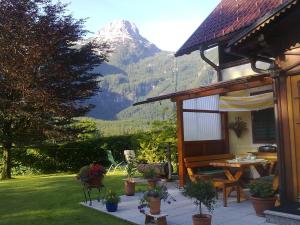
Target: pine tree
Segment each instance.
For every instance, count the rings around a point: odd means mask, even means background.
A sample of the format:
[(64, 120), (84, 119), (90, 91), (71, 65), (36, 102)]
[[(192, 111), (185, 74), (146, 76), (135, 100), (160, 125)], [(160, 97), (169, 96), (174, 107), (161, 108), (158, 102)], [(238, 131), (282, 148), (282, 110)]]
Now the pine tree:
[(48, 0), (0, 0), (0, 123), (0, 145), (2, 150), (3, 165), (1, 179), (11, 178), (11, 170), (12, 162), (11, 155), (14, 148), (36, 145), (45, 141), (58, 141), (72, 138), (77, 130), (70, 126), (74, 117), (83, 115), (91, 109), (92, 105), (85, 105), (83, 101), (94, 95), (98, 90), (97, 76), (93, 72), (93, 68), (107, 59), (108, 47), (105, 43), (100, 45), (92, 42), (86, 43), (80, 40), (88, 33), (84, 28), (84, 20), (76, 20), (66, 13), (66, 5), (59, 3), (52, 3)]

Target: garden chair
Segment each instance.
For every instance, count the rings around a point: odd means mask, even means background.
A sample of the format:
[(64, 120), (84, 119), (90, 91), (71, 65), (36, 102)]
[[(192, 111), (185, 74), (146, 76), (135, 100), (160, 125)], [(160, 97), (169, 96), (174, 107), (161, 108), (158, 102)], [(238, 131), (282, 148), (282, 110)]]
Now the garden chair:
[(106, 151), (108, 159), (111, 164), (107, 172), (109, 173), (112, 169), (114, 173), (115, 171), (118, 167), (122, 167), (120, 166), (125, 162), (123, 161), (119, 163), (116, 162), (112, 154), (111, 150), (108, 150)]
[(126, 162), (128, 163), (130, 161), (135, 161), (136, 159), (135, 151), (133, 150), (124, 150), (124, 154)]

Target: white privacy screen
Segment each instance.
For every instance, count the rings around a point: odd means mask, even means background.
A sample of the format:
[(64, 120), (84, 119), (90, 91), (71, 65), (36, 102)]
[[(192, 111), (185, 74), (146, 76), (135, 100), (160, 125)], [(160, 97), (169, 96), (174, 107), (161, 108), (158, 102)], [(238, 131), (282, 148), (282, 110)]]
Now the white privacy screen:
[[(207, 113), (183, 112), (184, 134), (184, 141), (192, 141), (215, 140), (222, 140), (221, 122), (221, 118), (220, 114), (216, 113)], [(186, 109), (209, 110), (218, 110), (219, 100), (219, 95), (214, 95), (216, 96), (211, 96), (205, 97), (189, 100), (183, 101), (183, 108)]]

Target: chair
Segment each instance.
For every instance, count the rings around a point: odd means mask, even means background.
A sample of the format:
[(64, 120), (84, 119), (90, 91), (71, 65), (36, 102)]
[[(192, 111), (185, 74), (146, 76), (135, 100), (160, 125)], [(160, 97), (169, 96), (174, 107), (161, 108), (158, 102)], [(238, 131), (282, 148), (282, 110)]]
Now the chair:
[(228, 195), (229, 195), (232, 188), (236, 188), (235, 189), (237, 193), (237, 203), (240, 203), (240, 195), (241, 197), (240, 187), (239, 183), (236, 181), (232, 181), (225, 179), (212, 179), (214, 187), (218, 190), (221, 189), (223, 192), (223, 206), (226, 207), (227, 207), (228, 203)]
[(135, 161), (136, 159), (135, 151), (133, 150), (124, 150), (124, 154), (126, 162), (128, 163), (130, 161)]
[(111, 150), (108, 150), (106, 151), (108, 159), (111, 164), (107, 172), (109, 173), (112, 169), (113, 171), (114, 173), (115, 171), (118, 167), (119, 167), (124, 163), (123, 161), (119, 163), (116, 162), (112, 154)]

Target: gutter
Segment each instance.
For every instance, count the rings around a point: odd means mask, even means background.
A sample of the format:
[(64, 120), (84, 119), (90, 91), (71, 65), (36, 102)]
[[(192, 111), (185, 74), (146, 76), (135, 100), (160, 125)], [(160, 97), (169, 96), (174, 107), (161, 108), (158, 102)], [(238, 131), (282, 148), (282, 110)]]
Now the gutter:
[(205, 51), (209, 49), (207, 48), (203, 48), (203, 46), (200, 46), (200, 53), (201, 59), (211, 66), (217, 73), (218, 82), (219, 81), (223, 80), (222, 79), (221, 75), (221, 71), (220, 67), (213, 62), (208, 58), (205, 55)]

